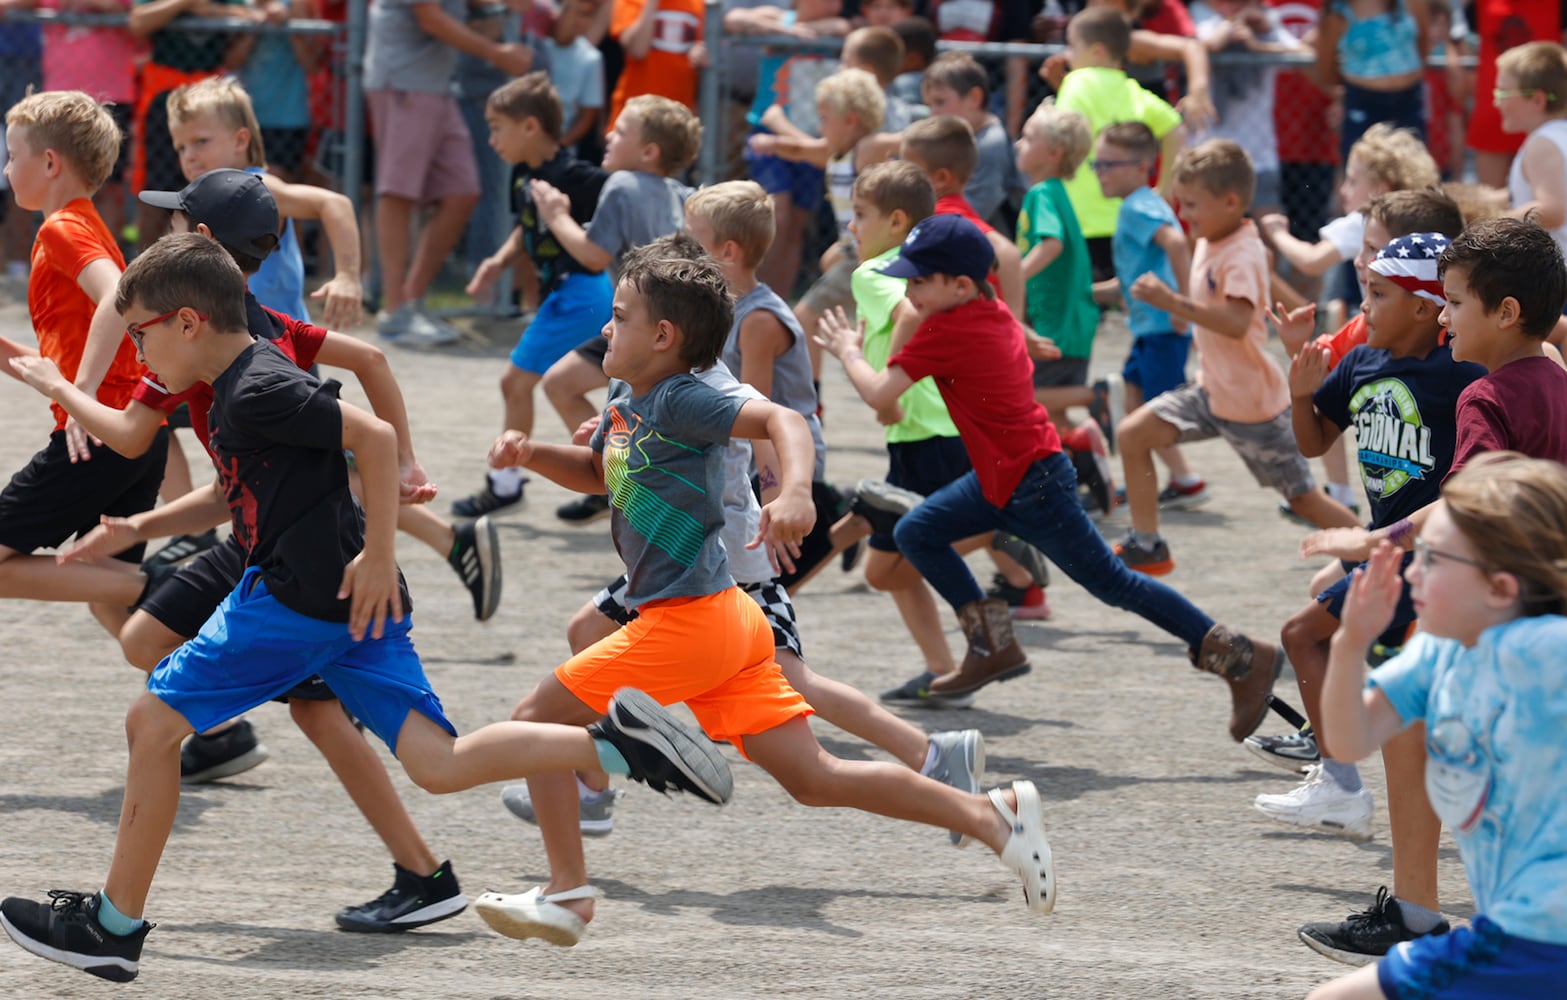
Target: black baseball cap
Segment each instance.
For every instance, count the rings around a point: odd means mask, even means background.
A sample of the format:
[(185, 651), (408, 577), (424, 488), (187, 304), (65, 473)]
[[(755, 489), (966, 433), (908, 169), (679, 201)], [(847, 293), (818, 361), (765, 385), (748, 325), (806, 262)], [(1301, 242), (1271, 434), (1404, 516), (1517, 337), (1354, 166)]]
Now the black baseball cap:
[(276, 202), (260, 176), (241, 170), (227, 168), (209, 171), (177, 192), (145, 191), (139, 194), (140, 201), (153, 207), (182, 211), (193, 223), (206, 225), (216, 240), (234, 251), (264, 260), (278, 245), (281, 220)]
[(977, 282), (988, 279), (994, 259), (994, 251), (984, 234), (969, 220), (954, 214), (940, 214), (923, 219), (910, 232), (902, 244), (899, 257), (881, 270), (883, 274), (895, 277), (910, 278), (936, 274), (968, 277)]

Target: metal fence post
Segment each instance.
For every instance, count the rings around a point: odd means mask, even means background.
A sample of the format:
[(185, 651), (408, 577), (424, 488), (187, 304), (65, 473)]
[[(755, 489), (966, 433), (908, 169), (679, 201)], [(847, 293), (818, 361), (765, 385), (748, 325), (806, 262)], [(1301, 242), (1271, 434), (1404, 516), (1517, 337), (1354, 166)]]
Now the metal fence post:
[(363, 184), (363, 154), (365, 137), (363, 67), (366, 40), (367, 0), (350, 0), (347, 22), (347, 34), (345, 56), (343, 183), (347, 195), (353, 204), (356, 218), (362, 218), (361, 192)]
[(723, 8), (721, 0), (705, 0), (703, 36), (708, 55), (708, 65), (700, 78), (699, 115), (703, 123), (704, 140), (701, 148), (698, 173), (701, 184), (712, 184), (720, 180), (720, 158), (723, 154), (725, 142), (725, 118), (722, 109), (724, 55)]

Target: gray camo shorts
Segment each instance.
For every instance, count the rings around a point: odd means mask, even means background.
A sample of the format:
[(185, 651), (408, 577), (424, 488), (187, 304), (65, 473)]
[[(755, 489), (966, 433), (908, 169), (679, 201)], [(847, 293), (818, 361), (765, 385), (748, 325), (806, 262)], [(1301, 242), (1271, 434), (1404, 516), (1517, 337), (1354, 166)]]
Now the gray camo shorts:
[(1316, 490), (1309, 463), (1301, 454), (1293, 434), (1290, 413), (1286, 410), (1271, 420), (1258, 423), (1241, 423), (1218, 418), (1212, 413), (1206, 391), (1197, 383), (1189, 383), (1155, 397), (1147, 404), (1158, 417), (1178, 429), (1180, 443), (1223, 437), (1237, 453), (1260, 485), (1277, 490), (1288, 500)]

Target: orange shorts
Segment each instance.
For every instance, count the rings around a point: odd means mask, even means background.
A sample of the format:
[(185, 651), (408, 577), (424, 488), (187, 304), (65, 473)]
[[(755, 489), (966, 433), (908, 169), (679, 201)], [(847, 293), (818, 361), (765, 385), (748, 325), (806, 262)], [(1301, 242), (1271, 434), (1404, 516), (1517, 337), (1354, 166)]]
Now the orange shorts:
[(735, 586), (713, 595), (660, 600), (641, 605), (636, 620), (570, 659), (555, 670), (555, 677), (575, 696), (597, 711), (604, 712), (614, 691), (626, 686), (639, 688), (663, 705), (685, 702), (709, 738), (730, 742), (744, 754), (742, 737), (761, 733), (814, 711), (801, 695), (789, 685), (776, 661), (773, 631), (755, 600)]

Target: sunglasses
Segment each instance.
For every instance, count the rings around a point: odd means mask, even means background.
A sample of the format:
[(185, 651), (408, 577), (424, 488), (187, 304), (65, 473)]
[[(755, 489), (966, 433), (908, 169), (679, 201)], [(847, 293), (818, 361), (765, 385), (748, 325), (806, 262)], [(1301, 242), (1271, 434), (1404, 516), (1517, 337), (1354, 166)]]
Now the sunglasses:
[[(183, 307), (178, 307), (173, 310), (145, 321), (129, 324), (126, 328), (125, 334), (130, 338), (138, 352), (142, 352), (145, 333), (148, 328), (162, 324), (177, 316)], [(201, 322), (206, 320), (207, 316), (198, 312), (196, 315)]]

